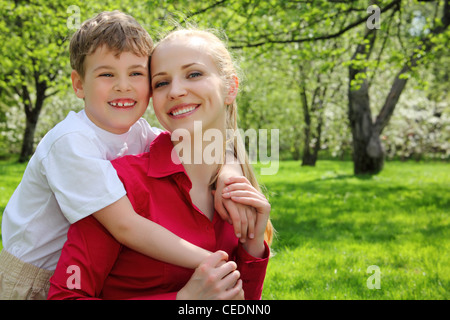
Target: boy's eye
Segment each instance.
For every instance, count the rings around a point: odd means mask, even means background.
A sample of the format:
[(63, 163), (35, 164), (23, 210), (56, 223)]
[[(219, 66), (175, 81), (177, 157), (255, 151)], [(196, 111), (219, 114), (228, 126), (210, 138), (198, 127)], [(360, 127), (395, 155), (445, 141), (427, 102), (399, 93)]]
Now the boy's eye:
[(140, 76), (144, 74), (141, 72), (134, 72), (130, 74), (132, 75), (130, 76)]
[(102, 77), (110, 77), (114, 76), (110, 73), (103, 73), (98, 76)]

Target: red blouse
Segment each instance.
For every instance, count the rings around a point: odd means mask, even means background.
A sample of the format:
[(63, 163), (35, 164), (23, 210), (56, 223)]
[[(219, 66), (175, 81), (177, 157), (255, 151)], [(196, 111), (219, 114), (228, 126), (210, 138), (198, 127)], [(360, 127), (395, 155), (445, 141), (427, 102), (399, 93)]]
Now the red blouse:
[[(246, 252), (234, 234), (233, 227), (222, 220), (215, 211), (212, 222), (193, 204), (189, 194), (192, 184), (182, 165), (173, 163), (171, 157), (173, 146), (169, 132), (163, 132), (151, 144), (149, 152), (136, 156), (125, 156), (112, 162), (127, 191), (127, 195), (137, 213), (163, 226), (180, 237), (212, 252), (222, 250), (228, 253), (230, 258), (236, 262), (240, 272), (246, 300), (260, 299), (270, 251), (267, 245), (264, 257), (260, 259), (253, 257)], [(118, 243), (96, 219), (90, 216), (71, 225), (68, 236), (55, 272), (50, 281), (49, 299), (175, 299), (178, 291), (188, 282), (194, 270), (173, 265), (145, 256)], [(74, 278), (77, 271), (80, 279)], [(80, 288), (76, 288), (77, 280)]]

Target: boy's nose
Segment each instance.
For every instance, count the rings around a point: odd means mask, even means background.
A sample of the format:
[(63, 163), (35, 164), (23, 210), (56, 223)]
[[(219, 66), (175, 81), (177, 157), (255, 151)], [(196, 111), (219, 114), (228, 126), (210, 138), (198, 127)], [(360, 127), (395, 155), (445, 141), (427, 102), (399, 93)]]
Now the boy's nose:
[(114, 89), (114, 90), (122, 92), (126, 92), (131, 90), (131, 86), (129, 81), (124, 77), (120, 77), (115, 84)]

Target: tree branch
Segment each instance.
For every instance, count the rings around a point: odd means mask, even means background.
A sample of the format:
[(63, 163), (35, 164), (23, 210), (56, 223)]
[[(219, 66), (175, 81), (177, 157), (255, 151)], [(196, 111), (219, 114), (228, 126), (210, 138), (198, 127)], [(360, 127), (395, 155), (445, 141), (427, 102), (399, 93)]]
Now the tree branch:
[[(413, 69), (418, 63), (421, 57), (414, 53), (405, 64), (395, 78), (393, 84), (382, 108), (379, 113), (375, 122), (375, 130), (381, 133), (388, 123), (393, 113), (395, 107), (404, 88), (405, 88), (408, 78), (402, 76)], [(443, 9), (443, 15), (441, 20), (442, 24), (434, 28), (430, 33), (431, 36), (442, 33), (450, 26), (450, 7), (449, 0), (446, 0)], [(418, 46), (419, 51), (429, 52), (433, 46), (433, 44), (430, 40), (430, 36), (429, 36), (422, 39), (422, 44)]]
[[(192, 13), (188, 13), (184, 19), (185, 22), (188, 19), (205, 12), (209, 10), (226, 2), (228, 0), (221, 0), (219, 1), (218, 1), (205, 8), (201, 9), (198, 11)], [(174, 30), (177, 28), (175, 27), (172, 29)], [(180, 23), (184, 22), (182, 21), (178, 22)]]
[[(307, 37), (303, 38), (282, 40), (276, 39), (275, 40), (269, 39), (262, 41), (254, 43), (250, 43), (239, 45), (230, 46), (233, 49), (240, 49), (246, 47), (257, 47), (262, 46), (268, 44), (281, 44), (294, 43), (311, 42), (315, 41), (331, 39), (336, 38), (344, 34), (348, 31), (354, 28), (367, 21), (371, 15), (367, 15), (357, 20), (340, 30), (334, 33), (330, 34), (323, 35), (315, 37)], [(380, 12), (385, 12), (396, 6), (400, 5), (401, 0), (394, 0), (384, 8), (380, 9)]]

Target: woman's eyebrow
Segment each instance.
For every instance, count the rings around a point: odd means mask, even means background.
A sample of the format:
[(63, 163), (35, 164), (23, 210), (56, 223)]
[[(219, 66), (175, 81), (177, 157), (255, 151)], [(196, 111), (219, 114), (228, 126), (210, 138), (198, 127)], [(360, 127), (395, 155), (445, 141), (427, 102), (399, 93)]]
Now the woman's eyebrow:
[(200, 63), (194, 62), (192, 63), (190, 63), (182, 66), (181, 69), (183, 70), (188, 68), (192, 66), (193, 65), (198, 64)]
[[(197, 65), (201, 65), (203, 64), (196, 62), (192, 62), (194, 63), (189, 63), (182, 66), (181, 67), (182, 70), (186, 69), (194, 65), (199, 64)], [(158, 73), (153, 75), (152, 78), (152, 79), (157, 76), (166, 75), (167, 75), (167, 72), (160, 72)]]
[(164, 75), (168, 75), (167, 74), (166, 72), (160, 72), (151, 76), (152, 79), (158, 76)]

